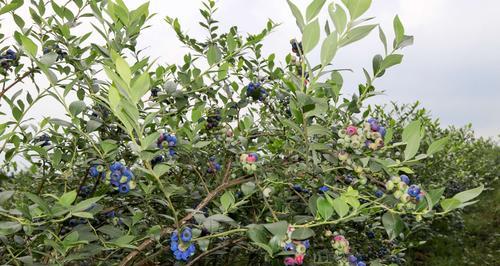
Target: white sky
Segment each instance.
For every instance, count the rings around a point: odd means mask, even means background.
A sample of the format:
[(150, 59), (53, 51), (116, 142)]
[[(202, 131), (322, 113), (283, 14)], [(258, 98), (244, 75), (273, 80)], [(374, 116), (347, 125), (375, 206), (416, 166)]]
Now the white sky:
[[(418, 100), (446, 125), (454, 125), (461, 126), (471, 122), (478, 136), (495, 136), (500, 134), (500, 34), (500, 0), (374, 0), (371, 8), (366, 16), (376, 16), (375, 22), (381, 24), (389, 39), (392, 39), (392, 20), (395, 14), (399, 14), (407, 33), (415, 36), (415, 45), (405, 48), (403, 64), (389, 70), (375, 85), (380, 90), (385, 90), (386, 94), (378, 97), (374, 102), (379, 103), (394, 101), (401, 103), (410, 103)], [(265, 42), (265, 54), (276, 53), (279, 61), (284, 62), (284, 58), (290, 49), (288, 40), (299, 37), (296, 26), (285, 0), (219, 0), (216, 16), (224, 30), (236, 24), (241, 32), (259, 32), (265, 25), (268, 18), (282, 24)], [(198, 11), (201, 6), (201, 0), (151, 0), (151, 11), (159, 14), (152, 20), (152, 27), (146, 30), (139, 41), (139, 46), (147, 49), (148, 54), (159, 59), (159, 63), (180, 63), (185, 50), (177, 40), (174, 33), (163, 20), (164, 16), (178, 17), (184, 30), (193, 36), (202, 37), (206, 35), (197, 23), (202, 18)], [(371, 69), (371, 57), (377, 53), (383, 53), (376, 31), (359, 43), (347, 47), (339, 52), (334, 60), (335, 67), (353, 69), (355, 73), (345, 73), (345, 93), (351, 93), (356, 90), (358, 82), (363, 82), (362, 66)], [(35, 112), (58, 116), (59, 111), (46, 102)], [(143, 4), (143, 0), (124, 0), (131, 8)], [(295, 0), (294, 2), (304, 10), (310, 0)]]

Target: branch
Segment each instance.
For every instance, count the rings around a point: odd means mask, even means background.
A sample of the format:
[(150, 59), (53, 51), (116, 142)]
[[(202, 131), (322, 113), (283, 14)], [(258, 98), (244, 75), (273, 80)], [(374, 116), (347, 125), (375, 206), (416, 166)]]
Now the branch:
[[(230, 187), (251, 181), (254, 178), (249, 178), (250, 175), (249, 175), (227, 182), (225, 182), (219, 186), (214, 190), (207, 195), (198, 205), (194, 210), (181, 219), (179, 223), (179, 227), (180, 227), (189, 221), (194, 215), (196, 213), (203, 209), (207, 205), (220, 193)], [(120, 262), (119, 266), (125, 266), (132, 262), (136, 256), (138, 256), (141, 252), (145, 250), (154, 243), (154, 239), (151, 238), (147, 239), (137, 247), (137, 249), (131, 252)], [(163, 228), (160, 234), (160, 237), (170, 234), (174, 229), (169, 227)], [(227, 169), (224, 178), (225, 180), (227, 175), (229, 176), (230, 171)]]
[(22, 75), (17, 78), (13, 83), (1, 91), (0, 92), (0, 99), (4, 96), (6, 92), (12, 88), (18, 83), (22, 81), (23, 79), (27, 77), (35, 71), (35, 69), (34, 68), (27, 71)]
[(196, 262), (206, 256), (216, 251), (224, 248), (230, 245), (243, 241), (246, 238), (241, 238), (230, 241), (227, 242), (216, 247), (206, 251), (202, 253), (186, 264), (186, 266), (190, 266), (195, 265)]

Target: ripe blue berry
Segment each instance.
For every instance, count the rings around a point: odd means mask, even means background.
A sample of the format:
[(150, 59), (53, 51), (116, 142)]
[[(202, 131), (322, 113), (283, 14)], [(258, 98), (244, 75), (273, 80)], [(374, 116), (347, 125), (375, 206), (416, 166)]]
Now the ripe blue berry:
[(408, 189), (407, 193), (412, 197), (416, 197), (418, 196), (420, 192), (420, 188), (416, 185), (411, 185)]
[(384, 193), (382, 192), (384, 191), (378, 190), (375, 192), (375, 196), (378, 198), (379, 198), (383, 197)]
[(404, 175), (400, 175), (400, 177), (401, 181), (407, 184), (408, 185), (410, 185), (410, 180), (408, 176), (403, 174)]

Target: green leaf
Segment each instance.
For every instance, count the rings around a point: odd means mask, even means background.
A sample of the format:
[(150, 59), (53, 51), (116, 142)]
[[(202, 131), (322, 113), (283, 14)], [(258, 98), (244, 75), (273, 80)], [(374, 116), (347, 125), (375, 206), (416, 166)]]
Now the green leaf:
[(4, 191), (0, 192), (0, 205), (4, 204), (7, 200), (8, 200), (14, 195), (15, 191)]
[(119, 247), (129, 248), (133, 248), (134, 247), (128, 244), (133, 241), (135, 237), (131, 235), (125, 235), (113, 240), (110, 242), (109, 243), (113, 244)]
[(73, 116), (76, 116), (85, 110), (86, 106), (85, 102), (83, 101), (74, 101), (76, 102), (72, 102), (69, 106), (69, 110), (70, 112)]
[(425, 196), (426, 197), (429, 209), (432, 209), (439, 201), (445, 190), (444, 186), (443, 188), (433, 189), (426, 192)]
[(291, 237), (292, 239), (297, 240), (305, 240), (314, 236), (315, 234), (315, 233), (312, 229), (308, 228), (297, 228), (292, 232)]
[(256, 187), (255, 183), (253, 182), (248, 182), (241, 185), (241, 190), (245, 196), (247, 196), (254, 192)]
[(192, 146), (195, 148), (202, 148), (207, 146), (211, 144), (211, 141), (200, 141), (196, 143)]
[(115, 140), (108, 139), (100, 142), (100, 146), (101, 146), (104, 152), (104, 153), (108, 153), (114, 150), (118, 147)]
[(294, 3), (289, 0), (287, 0), (287, 2), (290, 8), (292, 13), (294, 16), (296, 20), (296, 23), (300, 30), (303, 31), (305, 26), (305, 24), (303, 16), (300, 10)]
[(130, 85), (131, 77), (131, 72), (130, 68), (128, 64), (121, 56), (117, 55), (115, 59), (115, 66), (118, 73), (123, 81), (128, 85)]
[(234, 195), (229, 191), (226, 191), (221, 197), (220, 201), (222, 206), (223, 210), (227, 212), (232, 205), (234, 205), (235, 201)]
[(51, 52), (44, 55), (40, 58), (40, 63), (41, 63), (48, 67), (52, 66), (57, 60), (57, 59), (59, 56), (58, 54), (54, 52)]
[(384, 71), (392, 66), (399, 64), (402, 62), (403, 55), (399, 54), (392, 54), (390, 55), (389, 55), (385, 58), (383, 60), (380, 64), (380, 67), (378, 71), (377, 76), (380, 72)]
[(359, 17), (366, 12), (369, 8), (371, 4), (371, 0), (343, 0), (341, 1), (345, 4), (349, 11), (351, 17), (351, 21), (353, 21)]
[(345, 46), (349, 44), (357, 41), (360, 40), (368, 35), (377, 25), (363, 25), (365, 26), (360, 26), (352, 29), (346, 33), (345, 37), (339, 41), (339, 47)]
[(317, 135), (321, 135), (326, 136), (330, 134), (330, 131), (326, 128), (322, 126), (318, 125), (312, 125), (308, 127), (307, 126), (307, 131), (310, 136)]
[(312, 22), (308, 24), (305, 26), (302, 38), (302, 44), (304, 52), (304, 54), (306, 54), (313, 50), (317, 45), (319, 41), (320, 37), (320, 26), (318, 21), (317, 19)]
[(142, 97), (150, 90), (150, 77), (149, 73), (145, 72), (136, 79), (133, 83), (131, 91), (131, 96), (134, 103), (135, 103), (139, 102)]
[(145, 150), (155, 142), (159, 138), (160, 134), (159, 132), (155, 132), (142, 139), (141, 143), (141, 147), (144, 151)]
[(404, 223), (398, 214), (392, 213), (388, 211), (382, 217), (382, 222), (386, 231), (389, 236), (391, 240), (394, 239), (399, 236), (399, 234), (403, 231), (404, 227)]
[(384, 50), (387, 55), (387, 39), (385, 34), (381, 27), (379, 25), (378, 29), (379, 27), (379, 38), (381, 41), (384, 47)]
[(25, 51), (33, 58), (35, 58), (37, 53), (38, 48), (36, 44), (29, 38), (23, 35), (20, 36), (22, 46)]
[(42, 211), (51, 215), (52, 213), (48, 205), (48, 203), (38, 196), (34, 194), (27, 192), (24, 193), (26, 197), (38, 205)]
[(13, 11), (19, 8), (24, 4), (24, 0), (11, 0), (10, 3), (4, 6), (0, 9), (0, 15), (4, 14), (8, 12)]
[(74, 216), (83, 218), (92, 219), (94, 218), (92, 213), (86, 212), (75, 212), (71, 214)]
[(428, 148), (426, 154), (429, 155), (436, 153), (444, 149), (445, 145), (448, 143), (449, 139), (449, 137), (445, 137), (443, 138), (433, 142)]
[(266, 234), (267, 231), (263, 225), (259, 225), (253, 224), (248, 226), (249, 228), (249, 230), (247, 232), (248, 237), (254, 242), (256, 243), (260, 243), (265, 244), (268, 242)]
[(446, 212), (450, 211), (459, 207), (462, 202), (458, 199), (454, 198), (448, 198), (450, 199), (446, 199), (442, 200), (440, 204), (444, 211)]
[(333, 200), (333, 206), (336, 212), (341, 218), (347, 215), (349, 211), (349, 206), (345, 201), (340, 198), (337, 198)]
[(0, 236), (5, 236), (16, 233), (22, 229), (22, 225), (20, 223), (16, 222), (0, 222)]
[(383, 60), (383, 57), (381, 55), (377, 54), (378, 55), (375, 55), (372, 61), (372, 63), (373, 71), (374, 75), (379, 77), (383, 75), (384, 72), (382, 71), (380, 71), (380, 66)]
[(156, 176), (159, 177), (160, 177), (170, 170), (171, 167), (169, 165), (162, 163), (163, 164), (159, 164), (155, 165), (153, 170)]
[(236, 222), (233, 219), (225, 215), (221, 214), (215, 214), (210, 216), (206, 219), (211, 219), (216, 221), (219, 222), (228, 223), (230, 224)]
[(211, 66), (218, 62), (220, 60), (221, 56), (220, 52), (217, 46), (215, 45), (210, 45), (208, 50), (207, 53), (207, 60), (209, 65)]
[(317, 200), (316, 204), (317, 206), (317, 211), (324, 220), (328, 220), (333, 214), (334, 209), (333, 208), (327, 199), (323, 197), (319, 197)]
[(67, 192), (62, 195), (59, 199), (58, 202), (63, 206), (67, 207), (71, 206), (71, 205), (75, 200), (77, 196), (77, 194), (76, 190), (72, 190), (72, 191)]
[(395, 35), (395, 37), (394, 48), (398, 47), (399, 44), (403, 41), (404, 37), (404, 28), (398, 16), (396, 15), (394, 19), (393, 24)]
[(325, 66), (330, 63), (333, 59), (336, 53), (338, 45), (337, 40), (337, 34), (334, 32), (329, 35), (323, 42), (321, 50), (321, 63), (324, 67)]
[(288, 222), (284, 221), (281, 221), (277, 222), (268, 224), (264, 224), (264, 227), (272, 234), (276, 236), (279, 235), (286, 235), (288, 227)]
[(404, 156), (405, 160), (409, 160), (415, 156), (420, 146), (421, 136), (421, 125), (420, 121), (417, 120), (412, 122), (404, 128), (402, 135), (402, 140), (406, 143), (406, 147), (404, 152)]
[(479, 186), (479, 187), (461, 192), (453, 196), (453, 199), (456, 199), (463, 203), (467, 202), (475, 198), (481, 194), (484, 189), (484, 187), (483, 185)]
[(347, 22), (347, 16), (345, 11), (344, 10), (340, 5), (331, 3), (328, 9), (330, 17), (333, 22), (333, 23), (338, 34), (342, 34), (346, 28)]
[(95, 197), (88, 199), (82, 201), (75, 205), (71, 210), (73, 212), (80, 212), (88, 210), (93, 204), (97, 202), (104, 197), (102, 196), (98, 196), (100, 197)]
[(99, 227), (97, 230), (111, 237), (112, 238), (117, 238), (124, 234), (124, 231), (119, 228), (112, 225), (106, 225)]
[(309, 22), (317, 16), (321, 10), (326, 1), (327, 0), (313, 0), (308, 6), (306, 10), (306, 21)]

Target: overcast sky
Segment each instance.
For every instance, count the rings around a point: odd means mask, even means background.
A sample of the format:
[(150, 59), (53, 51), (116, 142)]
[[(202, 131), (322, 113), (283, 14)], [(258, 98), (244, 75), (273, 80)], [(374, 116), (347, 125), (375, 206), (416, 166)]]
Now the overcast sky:
[[(461, 126), (471, 122), (478, 136), (495, 136), (500, 134), (500, 15), (500, 0), (375, 0), (366, 16), (374, 16), (392, 39), (392, 18), (398, 13), (403, 22), (407, 33), (415, 36), (415, 45), (405, 48), (403, 64), (389, 70), (387, 74), (375, 84), (378, 89), (386, 91), (385, 95), (379, 97), (374, 101), (381, 103), (392, 101), (403, 103), (410, 103), (418, 100), (446, 125), (454, 125)], [(289, 51), (289, 39), (299, 36), (294, 19), (289, 10), (285, 0), (218, 0), (219, 11), (215, 14), (224, 30), (233, 25), (238, 25), (241, 32), (258, 32), (264, 27), (268, 18), (282, 24), (265, 42), (265, 53), (276, 53), (282, 62)], [(160, 56), (160, 62), (180, 62), (183, 54), (173, 32), (162, 21), (165, 15), (179, 18), (184, 29), (191, 35), (203, 37), (204, 33), (197, 23), (201, 16), (198, 11), (201, 1), (197, 0), (151, 0), (151, 10), (157, 14), (152, 27), (145, 32), (139, 44), (143, 47), (149, 47), (148, 54)], [(362, 67), (371, 67), (371, 59), (374, 54), (382, 52), (382, 46), (375, 31), (367, 39), (341, 50), (335, 60), (335, 66), (354, 69), (354, 73), (344, 75), (347, 84), (346, 91), (352, 93), (357, 88), (356, 84), (364, 80)], [(295, 0), (296, 4), (305, 8), (310, 0)], [(144, 1), (128, 0), (125, 3), (135, 6)]]
[[(500, 0), (373, 0), (372, 7), (365, 16), (376, 16), (375, 23), (381, 24), (389, 38), (393, 39), (392, 26), (393, 17), (398, 13), (405, 26), (406, 33), (415, 36), (415, 44), (404, 50), (403, 64), (389, 70), (384, 77), (376, 81), (375, 86), (386, 94), (375, 98), (375, 103), (386, 103), (390, 101), (405, 103), (419, 101), (430, 110), (435, 118), (440, 118), (443, 125), (451, 125), (462, 126), (471, 122), (478, 136), (495, 136), (500, 134), (500, 14)], [(289, 42), (290, 38), (301, 38), (285, 0), (219, 0), (216, 16), (221, 23), (222, 31), (236, 24), (242, 33), (249, 32), (255, 33), (261, 31), (269, 18), (282, 24), (265, 42), (265, 54), (276, 53), (279, 61), (284, 62), (284, 57), (290, 51)], [(171, 64), (181, 62), (183, 55), (186, 51), (176, 39), (175, 35), (163, 20), (165, 16), (178, 17), (184, 30), (193, 36), (202, 38), (206, 35), (197, 22), (202, 18), (198, 11), (201, 6), (201, 0), (151, 0), (151, 12), (158, 13), (152, 22), (152, 27), (146, 30), (139, 41), (139, 47), (146, 48), (146, 53), (159, 59), (159, 63)], [(371, 68), (371, 59), (375, 54), (384, 52), (375, 30), (370, 36), (360, 42), (344, 48), (339, 52), (334, 60), (334, 65), (339, 68), (352, 68), (354, 73), (344, 73), (345, 84), (344, 93), (351, 94), (356, 90), (357, 84), (364, 81), (362, 67)], [(45, 102), (33, 110), (33, 116), (59, 116), (63, 113), (55, 105)], [(145, 2), (141, 0), (124, 0), (133, 8)], [(294, 0), (304, 10), (310, 0)], [(9, 22), (4, 22), (2, 31), (13, 29)]]

